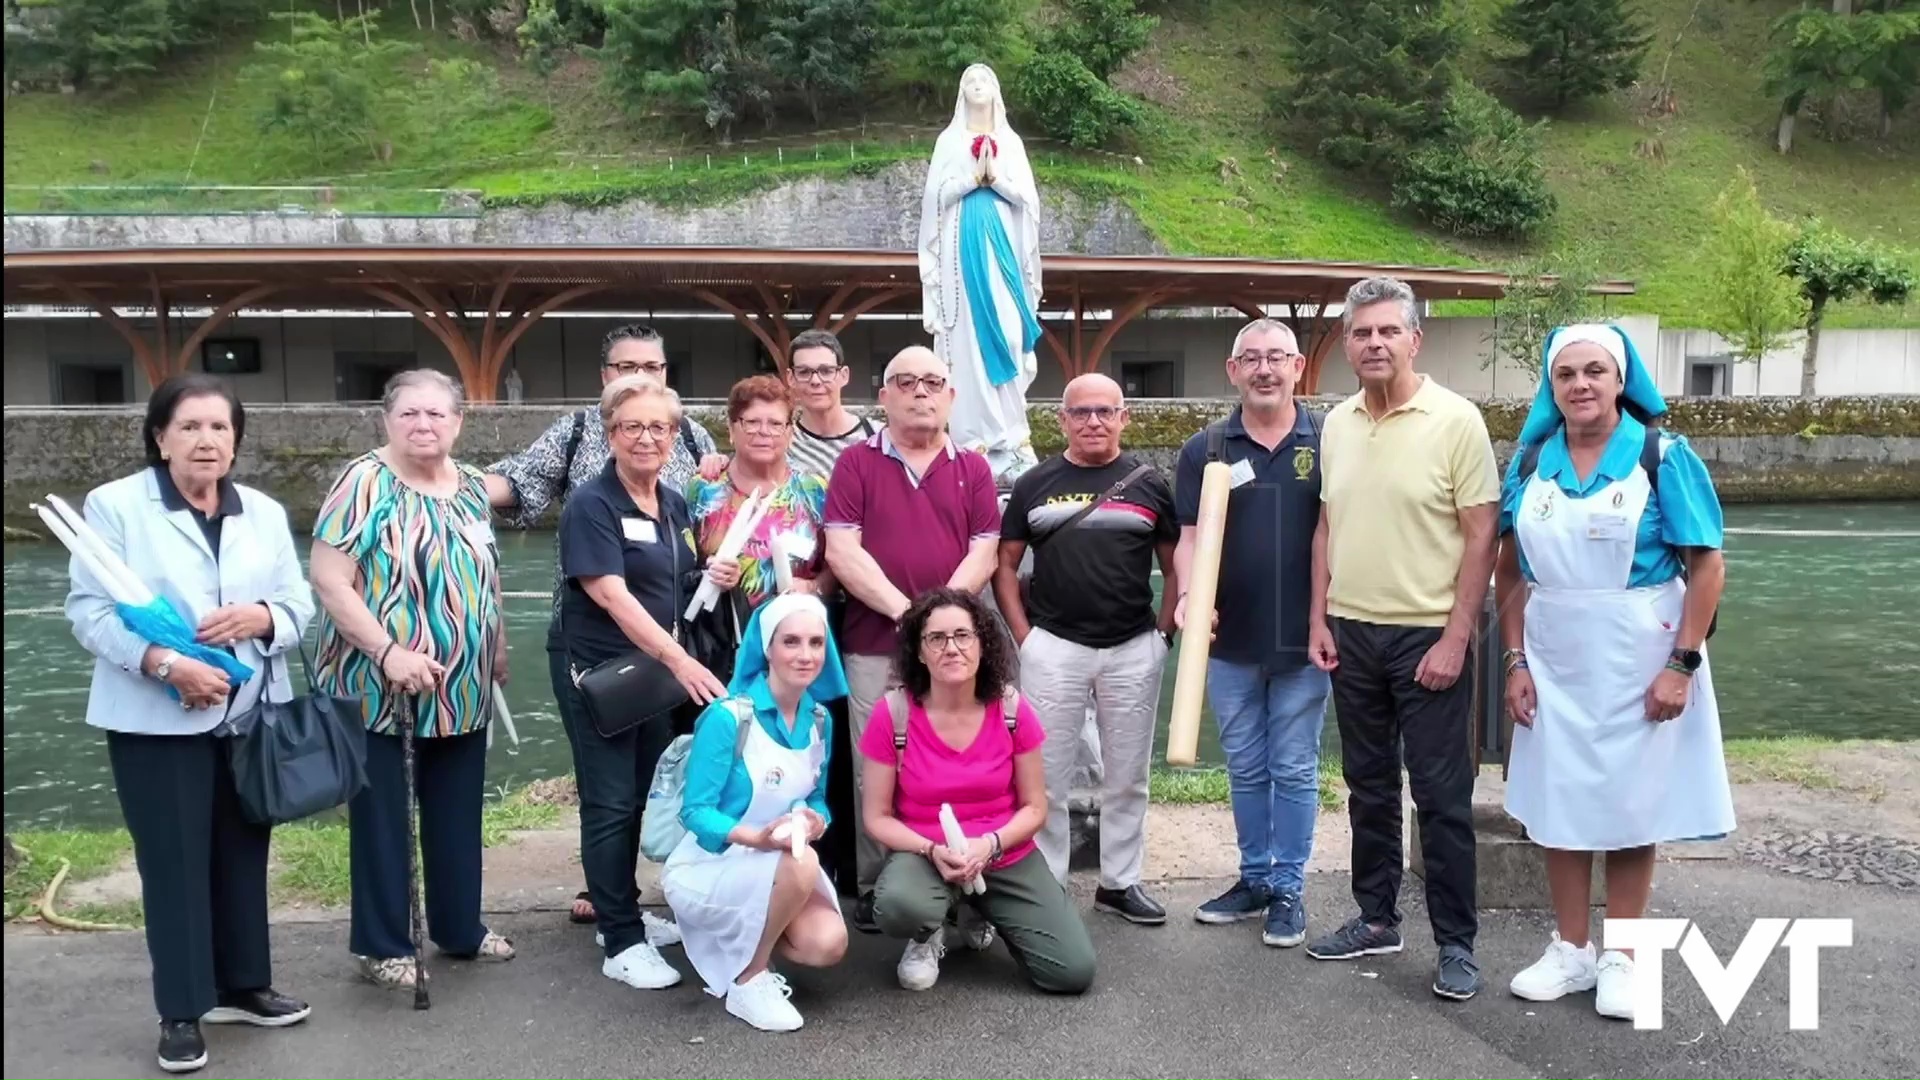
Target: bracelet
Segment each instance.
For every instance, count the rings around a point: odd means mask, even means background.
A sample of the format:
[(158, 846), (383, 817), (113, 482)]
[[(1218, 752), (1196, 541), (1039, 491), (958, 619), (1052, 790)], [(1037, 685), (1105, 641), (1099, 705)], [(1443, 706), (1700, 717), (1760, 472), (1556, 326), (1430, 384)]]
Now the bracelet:
[(925, 846), (920, 853), (925, 858), (931, 861), (933, 857), (933, 852), (936, 846), (932, 841), (927, 841)]
[(988, 862), (997, 862), (1000, 858), (1003, 852), (1000, 835), (997, 830), (990, 834), (992, 842), (992, 852)]
[(397, 644), (397, 640), (391, 640), (382, 651), (376, 663), (376, 671), (384, 676), (385, 673), (385, 662), (388, 655)]
[(1666, 670), (1672, 671), (1687, 676), (1691, 678), (1694, 672), (1689, 670), (1685, 665), (1676, 660), (1669, 660), (1665, 665)]

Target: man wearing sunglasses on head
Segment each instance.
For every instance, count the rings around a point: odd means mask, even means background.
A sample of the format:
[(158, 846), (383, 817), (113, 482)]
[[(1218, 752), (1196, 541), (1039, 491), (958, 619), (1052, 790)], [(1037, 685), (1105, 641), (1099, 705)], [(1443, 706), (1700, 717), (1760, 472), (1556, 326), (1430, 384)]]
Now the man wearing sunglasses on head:
[[(996, 565), (1000, 517), (993, 475), (984, 456), (955, 447), (945, 430), (955, 395), (947, 365), (924, 346), (902, 349), (886, 367), (879, 397), (887, 422), (876, 434), (840, 453), (830, 480), (825, 514), (826, 560), (849, 597), (842, 651), (849, 687), (850, 735), (857, 746), (874, 706), (890, 686), (898, 623), (916, 596), (946, 586), (977, 595), (987, 586)], [(859, 898), (854, 925), (866, 932), (878, 932), (872, 913), (872, 891), (888, 852), (862, 833), (856, 843)]]

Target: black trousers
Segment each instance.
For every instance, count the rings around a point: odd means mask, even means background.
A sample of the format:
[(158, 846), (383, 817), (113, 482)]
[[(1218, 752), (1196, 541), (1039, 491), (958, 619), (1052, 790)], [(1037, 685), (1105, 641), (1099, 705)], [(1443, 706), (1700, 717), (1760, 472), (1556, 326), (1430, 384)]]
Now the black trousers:
[(1340, 661), (1331, 678), (1352, 826), (1352, 875), (1354, 898), (1370, 923), (1396, 927), (1402, 919), (1397, 904), (1402, 878), (1401, 772), (1403, 755), (1416, 811), (1425, 869), (1426, 899), (1436, 944), (1472, 948), (1477, 931), (1475, 843), (1471, 817), (1474, 770), (1470, 738), (1473, 658), (1470, 645), (1459, 679), (1445, 691), (1428, 691), (1414, 680), (1419, 663), (1441, 636), (1441, 628), (1391, 626), (1334, 618), (1331, 622)]
[[(415, 787), (419, 808), (419, 836), (427, 936), (444, 951), (457, 957), (476, 954), (487, 932), (481, 918), (482, 853), (481, 824), (486, 759), (486, 736), (483, 730), (464, 735), (415, 739)], [(351, 951), (375, 959), (413, 956), (409, 924), (405, 767), (400, 736), (369, 733), (366, 740), (368, 786), (350, 802)]]
[(577, 747), (575, 741), (575, 696), (570, 676), (568, 659), (564, 648), (550, 648), (548, 652), (549, 660), (550, 683), (559, 715), (571, 754), (576, 755), (572, 760), (577, 760)]
[(573, 718), (574, 765), (580, 802), (580, 851), (589, 894), (607, 957), (614, 957), (627, 948), (646, 941), (636, 880), (645, 800), (660, 757), (676, 733), (674, 724), (642, 724), (609, 739), (599, 734), (570, 680), (567, 686)]
[(223, 741), (211, 735), (143, 735), (108, 732), (109, 759), (140, 875), (155, 1006), (162, 1021), (195, 1021), (215, 1006), (220, 993), (265, 989), (272, 984), (268, 924), (267, 873), (270, 827), (251, 824), (242, 816)]
[[(828, 828), (816, 846), (823, 867), (841, 895), (851, 897), (857, 895), (856, 839), (858, 824), (854, 777), (858, 764), (852, 741), (848, 699), (843, 697), (827, 703), (833, 733), (827, 780), (827, 803), (830, 821)], [(842, 595), (828, 601), (829, 623), (837, 641), (842, 640), (846, 602)]]

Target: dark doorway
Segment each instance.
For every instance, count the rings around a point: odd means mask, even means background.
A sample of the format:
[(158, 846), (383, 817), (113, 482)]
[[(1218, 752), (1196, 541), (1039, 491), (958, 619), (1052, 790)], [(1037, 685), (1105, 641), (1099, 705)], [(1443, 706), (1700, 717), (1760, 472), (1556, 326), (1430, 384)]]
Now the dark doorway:
[(1117, 359), (1121, 385), (1125, 398), (1179, 398), (1183, 391), (1182, 371), (1178, 362), (1171, 359), (1147, 358), (1130, 358), (1120, 355)]
[(130, 372), (125, 361), (75, 360), (60, 360), (55, 363), (54, 402), (63, 405), (102, 405), (125, 404), (131, 401)]
[(378, 401), (383, 395), (387, 381), (394, 375), (417, 365), (417, 358), (413, 353), (391, 352), (345, 351), (335, 353), (336, 377), (336, 401)]

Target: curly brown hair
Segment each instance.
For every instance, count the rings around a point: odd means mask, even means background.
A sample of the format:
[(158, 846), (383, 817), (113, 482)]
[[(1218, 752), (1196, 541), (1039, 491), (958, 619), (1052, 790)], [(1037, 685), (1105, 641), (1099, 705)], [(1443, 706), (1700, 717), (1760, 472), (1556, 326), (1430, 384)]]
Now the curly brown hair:
[(787, 385), (778, 378), (770, 375), (756, 375), (739, 380), (731, 389), (728, 399), (727, 413), (729, 422), (738, 422), (749, 407), (758, 402), (768, 402), (785, 407), (790, 420), (794, 407), (793, 395)]
[(1010, 639), (998, 616), (980, 597), (955, 589), (942, 587), (925, 593), (914, 602), (902, 618), (894, 667), (911, 699), (923, 702), (930, 691), (932, 674), (921, 657), (921, 639), (930, 616), (938, 609), (949, 607), (960, 608), (969, 615), (978, 639), (979, 664), (975, 678), (974, 694), (977, 701), (986, 704), (999, 700), (1013, 679), (1014, 655)]

